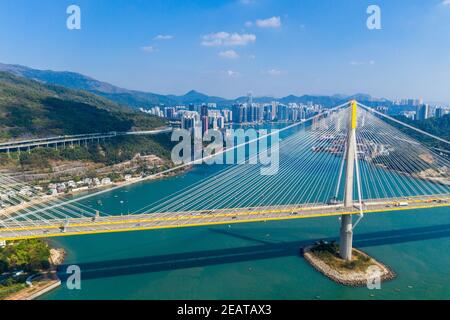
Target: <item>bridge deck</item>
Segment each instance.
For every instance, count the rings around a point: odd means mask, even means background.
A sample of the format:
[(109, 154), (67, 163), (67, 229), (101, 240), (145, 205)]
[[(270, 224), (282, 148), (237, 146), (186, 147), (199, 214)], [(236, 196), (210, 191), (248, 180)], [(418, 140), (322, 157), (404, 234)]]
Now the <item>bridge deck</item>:
[[(47, 221), (47, 225), (42, 221), (27, 221), (10, 223), (5, 227), (0, 227), (0, 240), (14, 240), (36, 238), (44, 238), (88, 234), (121, 232), (157, 229), (241, 223), (308, 218), (340, 215), (345, 214), (359, 214), (360, 210), (356, 205), (352, 209), (344, 208), (342, 204), (330, 205), (323, 204), (310, 207), (304, 206), (284, 206), (273, 208), (268, 207), (225, 209), (189, 212), (155, 213), (135, 215), (99, 217), (95, 219), (91, 218), (77, 218), (65, 220), (57, 220)], [(364, 203), (364, 213), (420, 209), (450, 206), (450, 194), (443, 197), (431, 197), (379, 200)], [(407, 205), (399, 206), (400, 202), (407, 202)]]
[(65, 143), (68, 144), (92, 140), (103, 139), (108, 139), (117, 137), (121, 136), (134, 135), (156, 135), (171, 132), (173, 128), (169, 127), (168, 128), (152, 130), (142, 131), (119, 132), (101, 133), (86, 134), (74, 135), (52, 137), (37, 139), (33, 139), (16, 141), (12, 141), (4, 143), (0, 143), (0, 152), (4, 152), (9, 150), (33, 148), (38, 147), (52, 145), (60, 145)]

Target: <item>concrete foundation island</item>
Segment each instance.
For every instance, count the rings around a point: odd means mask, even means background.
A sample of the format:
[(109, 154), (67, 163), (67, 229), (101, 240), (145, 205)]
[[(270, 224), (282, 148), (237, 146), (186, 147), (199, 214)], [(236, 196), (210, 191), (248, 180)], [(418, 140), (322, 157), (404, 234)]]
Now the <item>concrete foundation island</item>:
[(338, 246), (333, 243), (320, 242), (303, 248), (302, 249), (302, 254), (307, 261), (318, 271), (335, 282), (347, 286), (359, 287), (366, 286), (375, 285), (384, 281), (388, 281), (393, 279), (397, 276), (390, 268), (377, 261), (365, 253), (357, 249), (353, 249), (353, 257), (351, 261), (346, 261), (338, 257)]

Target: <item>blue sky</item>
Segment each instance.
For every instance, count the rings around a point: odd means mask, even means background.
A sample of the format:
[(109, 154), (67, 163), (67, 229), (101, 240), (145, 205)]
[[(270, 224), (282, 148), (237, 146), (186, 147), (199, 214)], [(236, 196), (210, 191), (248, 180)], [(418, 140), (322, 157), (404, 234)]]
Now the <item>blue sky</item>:
[[(284, 96), (290, 94), (351, 94), (361, 92), (387, 98), (421, 97), (428, 101), (450, 102), (450, 1), (442, 0), (276, 0), (192, 0), (13, 0), (0, 0), (0, 62), (26, 65), (34, 68), (76, 71), (127, 88), (162, 93), (182, 94), (192, 89), (219, 96), (236, 97), (251, 91), (256, 95)], [(66, 9), (71, 3), (81, 7), (81, 30), (67, 30), (66, 25)], [(371, 3), (381, 7), (382, 30), (369, 30), (366, 26), (367, 8)]]

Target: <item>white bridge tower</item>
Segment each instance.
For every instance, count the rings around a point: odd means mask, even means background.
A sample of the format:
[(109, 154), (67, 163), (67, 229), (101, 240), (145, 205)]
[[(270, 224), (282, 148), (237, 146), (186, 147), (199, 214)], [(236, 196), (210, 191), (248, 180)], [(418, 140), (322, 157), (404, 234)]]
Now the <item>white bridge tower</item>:
[[(349, 127), (346, 146), (346, 156), (347, 154), (344, 199), (344, 207), (347, 208), (352, 209), (354, 205), (353, 192), (355, 167), (357, 152), (356, 134), (357, 122), (357, 103), (354, 99), (351, 103), (351, 118), (349, 123)], [(339, 250), (339, 254), (342, 259), (349, 261), (352, 259), (352, 249), (353, 235), (352, 216), (351, 214), (341, 215), (340, 241)]]

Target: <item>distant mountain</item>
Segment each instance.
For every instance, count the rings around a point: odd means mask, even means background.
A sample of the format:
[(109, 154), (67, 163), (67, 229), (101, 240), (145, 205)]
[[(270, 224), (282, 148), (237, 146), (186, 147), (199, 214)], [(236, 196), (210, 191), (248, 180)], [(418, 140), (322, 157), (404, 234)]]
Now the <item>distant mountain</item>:
[(7, 72), (0, 72), (0, 140), (23, 137), (48, 136), (67, 134), (74, 134), (119, 131), (128, 131), (135, 128), (144, 129), (150, 129), (165, 125), (163, 120), (122, 106), (116, 103), (85, 91), (80, 91), (23, 78)]
[[(119, 104), (133, 108), (148, 107), (162, 104), (168, 106), (208, 103), (215, 103), (219, 106), (230, 106), (236, 103), (242, 103), (247, 101), (247, 97), (241, 97), (231, 100), (213, 96), (209, 96), (193, 90), (183, 95), (164, 95), (153, 93), (124, 89), (105, 82), (102, 82), (81, 74), (72, 72), (60, 72), (48, 70), (42, 70), (32, 69), (24, 66), (4, 64), (0, 64), (0, 70), (48, 84), (58, 85), (77, 90), (84, 90), (104, 97)], [(375, 99), (366, 94), (358, 94), (351, 96), (342, 95), (324, 96), (318, 96), (308, 95), (298, 96), (290, 95), (282, 98), (266, 97), (255, 97), (252, 101), (260, 103), (269, 103), (273, 101), (277, 101), (284, 104), (291, 103), (307, 103), (309, 102), (322, 104), (330, 107), (352, 99), (356, 99), (360, 101), (375, 105), (380, 101), (385, 101)]]
[(96, 91), (107, 93), (123, 93), (129, 91), (104, 82), (99, 81), (81, 74), (72, 72), (60, 72), (48, 70), (38, 70), (19, 65), (9, 65), (0, 63), (0, 71), (4, 71), (19, 76), (50, 84), (54, 84), (77, 90)]
[(227, 100), (219, 97), (211, 97), (193, 90), (184, 95), (179, 96), (173, 95), (162, 95), (153, 93), (124, 89), (105, 82), (102, 82), (81, 74), (72, 72), (63, 72), (47, 70), (38, 70), (19, 65), (4, 64), (0, 63), (0, 71), (8, 72), (13, 74), (19, 76), (49, 84), (54, 84), (77, 90), (83, 90), (91, 92), (95, 94), (103, 96), (118, 103), (134, 108), (147, 107), (160, 104), (171, 105), (195, 103), (217, 103), (219, 104), (227, 102)]
[(210, 103), (216, 103), (220, 105), (229, 103), (229, 101), (223, 98), (213, 96), (209, 96), (201, 93), (194, 90), (192, 90), (190, 91), (184, 95), (180, 96), (170, 95), (166, 97), (170, 98), (172, 101), (176, 101), (178, 105), (179, 104), (191, 104)]

